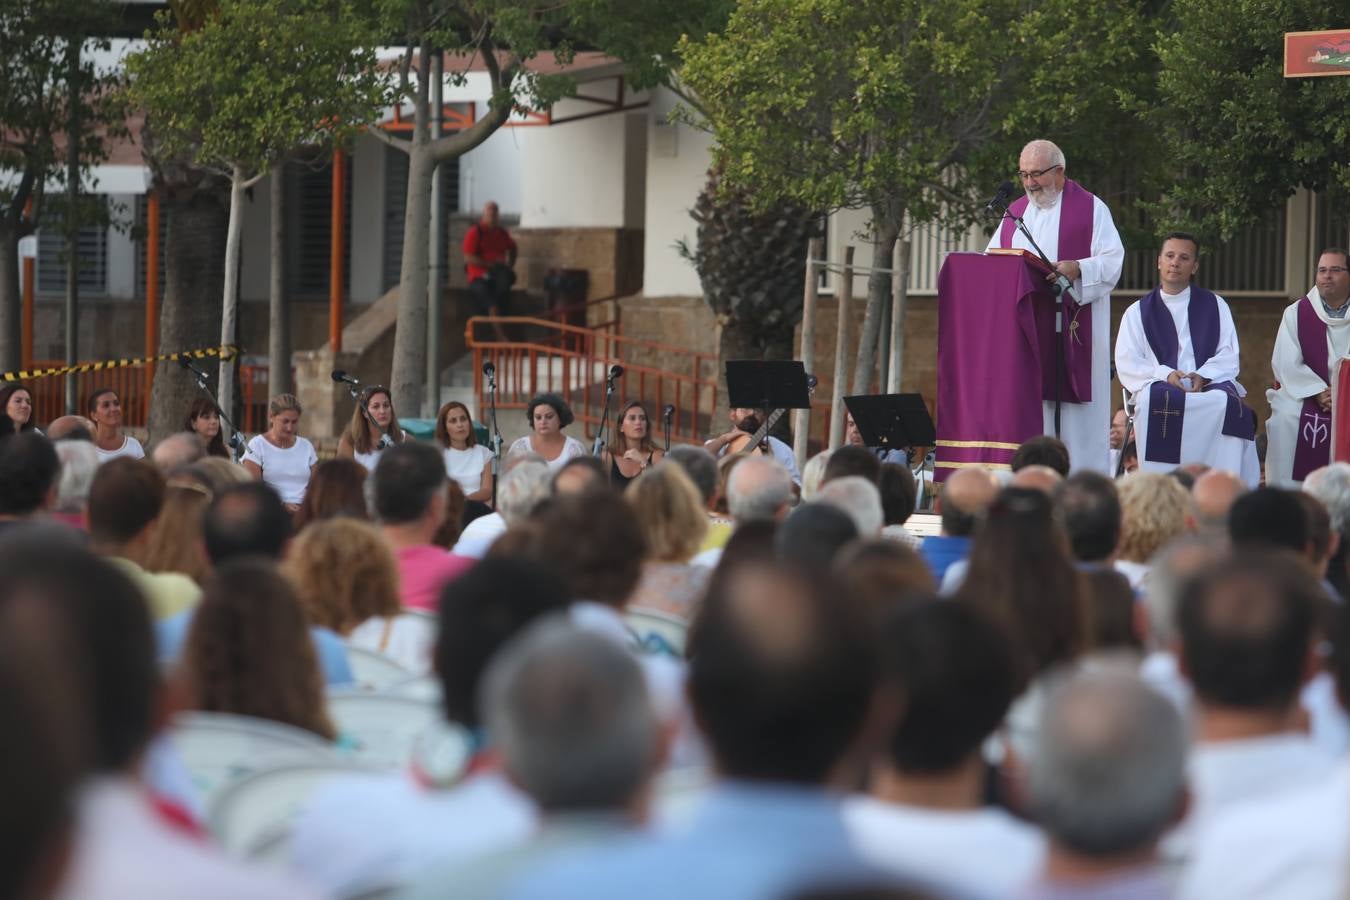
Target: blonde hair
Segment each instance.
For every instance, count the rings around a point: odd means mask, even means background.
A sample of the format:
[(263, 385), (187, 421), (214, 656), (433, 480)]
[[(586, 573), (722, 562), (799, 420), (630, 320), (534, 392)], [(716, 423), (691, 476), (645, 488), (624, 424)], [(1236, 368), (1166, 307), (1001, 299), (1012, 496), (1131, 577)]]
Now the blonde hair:
[(201, 585), (212, 570), (205, 552), (203, 540), (203, 516), (213, 497), (213, 491), (205, 483), (205, 476), (182, 475), (170, 479), (167, 485), (160, 514), (154, 525), (143, 567), (153, 573), (172, 572), (186, 575)]
[(1146, 563), (1167, 543), (1187, 530), (1190, 497), (1185, 488), (1175, 479), (1167, 475), (1149, 472), (1137, 472), (1117, 481), (1123, 521), (1119, 557), (1126, 561)]
[(294, 394), (285, 393), (271, 397), (268, 406), (268, 419), (273, 418), (286, 411), (293, 411), (298, 414), (303, 414), (303, 409), (298, 399)]
[(401, 612), (398, 568), (394, 556), (376, 528), (368, 523), (347, 516), (312, 522), (302, 530), (289, 549), (282, 570), (297, 592), (300, 603), (311, 623), (328, 628), (344, 636), (373, 616), (393, 617)]
[(708, 519), (698, 490), (679, 465), (660, 464), (644, 471), (625, 488), (624, 498), (635, 511), (647, 549), (647, 558), (656, 561), (685, 562), (700, 549), (708, 528)]

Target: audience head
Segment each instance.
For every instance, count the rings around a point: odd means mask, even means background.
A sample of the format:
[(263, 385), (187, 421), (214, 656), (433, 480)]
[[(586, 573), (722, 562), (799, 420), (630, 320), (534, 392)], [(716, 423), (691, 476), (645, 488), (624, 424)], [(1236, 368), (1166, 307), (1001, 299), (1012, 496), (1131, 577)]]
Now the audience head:
[(1066, 444), (1058, 438), (1048, 435), (1040, 435), (1031, 438), (1021, 444), (1014, 453), (1011, 462), (1011, 469), (1015, 473), (1028, 466), (1037, 465), (1045, 466), (1055, 471), (1063, 478), (1067, 478), (1070, 472), (1070, 456)]
[(610, 638), (569, 625), (564, 615), (546, 616), (505, 645), (492, 660), (483, 679), (481, 706), (489, 733), (502, 756), (505, 769), (546, 814), (568, 811), (634, 811), (660, 759), (659, 724), (641, 666), (631, 652)]
[(1232, 473), (1222, 470), (1212, 469), (1197, 478), (1191, 490), (1192, 508), (1196, 530), (1207, 534), (1226, 535), (1228, 530), (1228, 517), (1233, 504), (1247, 489), (1245, 483)]
[(1067, 535), (1074, 558), (1082, 562), (1107, 562), (1113, 557), (1119, 543), (1122, 529), (1122, 513), (1115, 483), (1110, 479), (1089, 469), (1074, 474), (1064, 481), (1054, 493), (1055, 516)]
[(830, 503), (814, 502), (799, 506), (778, 526), (774, 539), (775, 557), (784, 562), (791, 562), (821, 571), (828, 570), (833, 564), (836, 554), (846, 545), (860, 536), (854, 518)]
[(742, 458), (732, 471), (727, 481), (727, 501), (729, 514), (737, 522), (767, 519), (776, 521), (786, 514), (792, 498), (792, 482), (789, 474), (783, 465), (770, 457), (753, 455)]
[(47, 426), (46, 433), (49, 439), (54, 442), (69, 440), (88, 442), (93, 442), (96, 427), (90, 419), (84, 416), (74, 415), (65, 415), (54, 420)]
[(821, 482), (821, 487), (835, 479), (846, 477), (860, 477), (875, 484), (879, 478), (881, 464), (876, 455), (865, 447), (846, 444), (834, 450), (828, 458)]
[(894, 463), (887, 463), (882, 466), (877, 484), (882, 506), (884, 522), (886, 526), (903, 525), (914, 511), (917, 497), (917, 486), (912, 473), (907, 466)]
[(1271, 487), (1260, 487), (1240, 497), (1232, 504), (1228, 521), (1230, 539), (1235, 549), (1244, 551), (1253, 548), (1282, 548), (1306, 557), (1309, 548), (1307, 515), (1295, 492)]
[(1325, 576), (1330, 558), (1336, 553), (1339, 543), (1339, 535), (1333, 534), (1330, 516), (1327, 509), (1320, 500), (1305, 492), (1300, 491), (1294, 493), (1304, 510), (1308, 531), (1308, 543), (1307, 554), (1315, 572), (1321, 577)]
[(885, 523), (880, 494), (874, 481), (857, 475), (849, 475), (828, 480), (821, 487), (816, 502), (833, 506), (848, 515), (853, 521), (859, 536), (868, 537), (878, 535)]
[(434, 664), (440, 680), (447, 719), (474, 730), (482, 726), (482, 715), (478, 700), (482, 675), (497, 651), (531, 622), (548, 613), (563, 610), (570, 601), (558, 575), (536, 560), (519, 557), (486, 558), (444, 586), (439, 599), (439, 625)]
[(368, 476), (366, 467), (353, 459), (335, 458), (320, 463), (314, 468), (299, 511), (296, 515), (296, 528), (301, 529), (313, 522), (336, 517), (348, 517), (363, 520), (369, 519), (365, 489)]
[(643, 472), (626, 487), (623, 497), (631, 507), (640, 526), (645, 544), (647, 559), (665, 562), (686, 562), (699, 551), (709, 526), (700, 494), (681, 467), (662, 463)]
[(590, 456), (576, 456), (566, 461), (552, 476), (551, 491), (553, 495), (575, 494), (609, 487), (609, 475), (596, 457)]
[(497, 510), (508, 526), (525, 520), (550, 496), (550, 471), (544, 462), (526, 461), (512, 467), (501, 479), (498, 485)]
[(60, 474), (53, 509), (58, 512), (70, 514), (83, 513), (87, 507), (89, 493), (99, 466), (99, 460), (93, 443), (67, 440), (54, 444), (59, 463)]
[(1317, 469), (1310, 473), (1303, 483), (1302, 490), (1310, 494), (1322, 502), (1330, 515), (1332, 527), (1340, 534), (1345, 535), (1350, 531), (1350, 463), (1336, 462), (1328, 466)]
[(826, 467), (831, 454), (830, 450), (826, 449), (807, 460), (801, 471), (801, 497), (803, 501), (809, 502), (814, 500), (823, 481)]
[(938, 775), (980, 760), (981, 746), (1001, 726), (1013, 701), (1016, 664), (1004, 633), (976, 610), (964, 604), (928, 599), (901, 609), (885, 629), (883, 665), (905, 698), (904, 712), (887, 746), (887, 764), (901, 774)]
[(446, 496), (445, 489), (447, 479), (443, 454), (431, 445), (414, 440), (390, 447), (382, 453), (368, 482), (373, 512), (381, 524), (395, 526), (421, 524), (433, 532), (445, 517)]
[(527, 525), (518, 532), (522, 542), (512, 549), (539, 559), (560, 576), (572, 600), (586, 600), (621, 610), (640, 578), (642, 562), (647, 553), (643, 529), (635, 512), (622, 496), (609, 491), (555, 498), (539, 510)]
[(1193, 577), (1181, 591), (1177, 617), (1182, 647), (1182, 667), (1201, 705), (1253, 712), (1279, 712), (1296, 705), (1302, 684), (1313, 674), (1313, 640), (1325, 594), (1307, 567), (1279, 552), (1263, 553), (1255, 548), (1223, 561)]
[(248, 482), (231, 486), (216, 494), (207, 510), (203, 523), (203, 532), (207, 553), (213, 565), (218, 566), (229, 560), (256, 555), (279, 561), (291, 535), (291, 517), (276, 491), (262, 482)]
[(243, 466), (232, 463), (227, 458), (208, 456), (191, 467), (205, 480), (215, 494), (219, 494), (233, 485), (251, 483), (254, 479)]
[(1180, 641), (1177, 619), (1177, 611), (1183, 586), (1194, 576), (1228, 557), (1227, 539), (1209, 535), (1183, 535), (1170, 543), (1153, 558), (1143, 600), (1147, 614), (1149, 643), (1154, 650), (1169, 651), (1178, 646)]
[(1008, 486), (1038, 490), (1051, 497), (1065, 479), (1059, 472), (1047, 466), (1038, 464), (1024, 466), (1013, 474)]
[(39, 433), (33, 431), (18, 434), (0, 443), (0, 517), (13, 518), (25, 518), (50, 507), (54, 503), (61, 469), (59, 458), (50, 441)]
[(141, 564), (149, 572), (171, 572), (185, 575), (201, 583), (209, 573), (210, 564), (205, 551), (202, 532), (204, 513), (214, 495), (203, 478), (189, 469), (168, 479), (165, 488), (164, 499)]
[(204, 457), (206, 453), (201, 441), (193, 434), (186, 432), (176, 432), (157, 442), (151, 453), (151, 458), (154, 465), (167, 475), (191, 465)]
[(679, 465), (697, 489), (705, 509), (710, 508), (717, 491), (717, 459), (703, 447), (687, 444), (673, 446), (666, 454), (664, 461)]
[(1174, 479), (1162, 474), (1147, 472), (1137, 472), (1117, 482), (1123, 517), (1122, 535), (1118, 554), (1120, 559), (1138, 563), (1147, 563), (1156, 552), (1172, 540), (1188, 530), (1190, 498), (1185, 489)]
[(300, 728), (330, 739), (336, 736), (325, 707), (325, 685), (306, 620), (295, 591), (269, 559), (235, 559), (218, 566), (204, 585), (202, 601), (194, 614), (183, 653), (182, 666), (193, 709), (262, 718)]
[(1000, 489), (997, 481), (988, 470), (973, 467), (956, 470), (944, 483), (937, 504), (941, 519), (942, 534), (949, 536), (969, 536), (973, 534), (979, 517), (996, 498)]
[(769, 564), (749, 562), (712, 580), (695, 630), (690, 634), (688, 692), (695, 720), (707, 739), (716, 770), (724, 776), (738, 779), (841, 786), (855, 783), (854, 759), (869, 748), (861, 745), (872, 708), (879, 671), (875, 642), (865, 620), (850, 604), (839, 603), (819, 570), (801, 569), (790, 563)]
[(1095, 653), (1122, 651), (1140, 654), (1143, 650), (1143, 640), (1139, 629), (1135, 593), (1127, 577), (1111, 568), (1095, 567), (1082, 572), (1084, 592), (1089, 610), (1087, 618), (1091, 628), (1090, 645)]
[(834, 558), (833, 576), (859, 605), (870, 611), (881, 623), (915, 596), (931, 595), (937, 589), (931, 569), (917, 551), (898, 541), (882, 538), (856, 540), (844, 546)]
[(1106, 864), (1115, 858), (1138, 864), (1140, 855), (1151, 852), (1165, 831), (1183, 816), (1187, 800), (1186, 777), (1187, 732), (1174, 703), (1151, 690), (1134, 674), (1113, 668), (1076, 673), (1054, 687), (1042, 708), (1028, 771), (1029, 812), (1059, 850)]
[(165, 499), (166, 483), (163, 475), (152, 465), (143, 460), (118, 457), (101, 465), (91, 485), (88, 504), (88, 523), (91, 540), (111, 552), (118, 552), (143, 538), (148, 539), (151, 527), (159, 515)]
[(338, 517), (315, 522), (300, 531), (289, 548), (282, 569), (294, 588), (301, 606), (310, 622), (345, 636), (362, 623), (375, 616), (393, 618), (401, 612), (398, 565), (388, 545), (374, 526), (358, 519)]

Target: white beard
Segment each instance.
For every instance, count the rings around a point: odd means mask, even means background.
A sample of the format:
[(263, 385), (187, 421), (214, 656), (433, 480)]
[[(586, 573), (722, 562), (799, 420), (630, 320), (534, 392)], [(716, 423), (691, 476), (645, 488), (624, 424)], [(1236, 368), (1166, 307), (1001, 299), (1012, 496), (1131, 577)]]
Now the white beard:
[(1042, 188), (1040, 192), (1034, 193), (1027, 191), (1027, 195), (1029, 202), (1041, 209), (1049, 209), (1054, 207), (1062, 194), (1062, 190), (1057, 190), (1051, 187), (1047, 186)]

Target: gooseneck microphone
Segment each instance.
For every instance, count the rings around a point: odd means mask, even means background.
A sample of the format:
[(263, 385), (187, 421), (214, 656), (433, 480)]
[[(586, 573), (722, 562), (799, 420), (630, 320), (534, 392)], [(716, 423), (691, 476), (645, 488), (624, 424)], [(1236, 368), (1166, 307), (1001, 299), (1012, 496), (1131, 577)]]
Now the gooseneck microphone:
[(1005, 205), (1007, 200), (1012, 194), (1014, 190), (1013, 183), (1009, 181), (1005, 181), (999, 185), (994, 196), (986, 205), (984, 211), (986, 215), (992, 215), (1001, 212)]
[(621, 377), (625, 371), (623, 366), (615, 364), (609, 369), (608, 378), (611, 380)]
[(351, 385), (358, 385), (361, 383), (356, 379), (348, 374), (343, 370), (337, 369), (332, 371), (331, 376), (332, 381), (339, 383), (345, 383)]

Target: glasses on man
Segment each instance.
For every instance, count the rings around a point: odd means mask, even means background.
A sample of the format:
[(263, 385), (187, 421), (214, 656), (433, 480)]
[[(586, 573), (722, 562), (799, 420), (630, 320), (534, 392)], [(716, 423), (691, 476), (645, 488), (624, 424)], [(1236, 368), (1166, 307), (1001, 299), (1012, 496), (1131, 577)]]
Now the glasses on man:
[(1318, 267), (1316, 271), (1317, 276), (1328, 275), (1336, 275), (1344, 273), (1350, 270), (1343, 266), (1330, 266), (1326, 267)]
[(1057, 169), (1062, 168), (1062, 165), (1057, 164), (1044, 169), (1032, 171), (1021, 171), (1017, 172), (1018, 179), (1025, 181), (1031, 179), (1039, 179), (1052, 172)]

